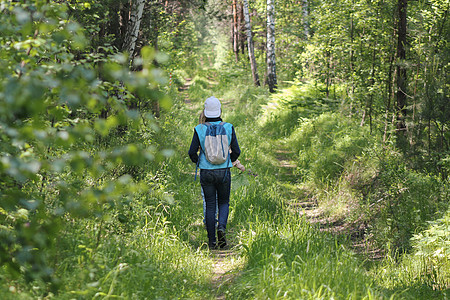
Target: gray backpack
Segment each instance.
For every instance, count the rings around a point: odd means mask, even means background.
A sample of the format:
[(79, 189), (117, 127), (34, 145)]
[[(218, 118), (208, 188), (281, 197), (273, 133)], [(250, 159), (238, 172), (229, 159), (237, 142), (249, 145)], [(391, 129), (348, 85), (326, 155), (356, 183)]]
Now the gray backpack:
[(207, 160), (212, 164), (222, 164), (228, 160), (229, 156), (229, 144), (227, 135), (226, 131), (224, 127), (225, 121), (214, 125), (206, 121), (205, 125), (207, 126), (204, 147), (206, 149), (203, 149)]

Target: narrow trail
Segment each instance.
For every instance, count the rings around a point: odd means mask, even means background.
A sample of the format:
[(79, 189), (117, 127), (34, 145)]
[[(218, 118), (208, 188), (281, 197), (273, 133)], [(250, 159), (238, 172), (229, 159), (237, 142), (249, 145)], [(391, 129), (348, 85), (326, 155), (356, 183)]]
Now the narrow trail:
[(231, 283), (236, 276), (238, 276), (241, 263), (239, 255), (232, 249), (230, 250), (218, 250), (212, 251), (213, 263), (213, 274), (211, 282), (211, 288), (215, 291), (215, 295), (216, 299), (226, 299), (226, 289), (223, 289), (224, 286)]
[(187, 108), (192, 108), (192, 103), (190, 99), (189, 100), (188, 90), (190, 86), (192, 83), (192, 78), (187, 78), (185, 79), (185, 83), (182, 87), (178, 88), (178, 90), (183, 97), (184, 99), (184, 103), (189, 107)]
[(293, 158), (293, 152), (285, 149), (282, 145), (279, 145), (274, 153), (279, 168), (278, 177), (281, 183), (282, 183), (286, 186), (288, 203), (289, 208), (294, 212), (299, 214), (301, 216), (305, 214), (307, 218), (311, 218), (321, 213), (320, 212), (317, 203), (304, 191), (299, 188), (297, 184), (300, 177), (296, 174), (297, 166)]
[[(241, 264), (242, 266), (240, 255), (233, 249), (233, 245), (230, 245), (229, 249), (223, 250), (211, 250), (212, 265), (211, 267), (212, 273), (210, 285), (211, 289), (215, 295), (215, 299), (226, 299), (225, 289), (222, 289), (223, 286), (229, 283), (238, 275)], [(183, 86), (178, 89), (182, 97), (187, 108), (192, 111), (196, 108), (196, 106), (189, 97), (188, 89), (192, 84), (192, 78), (186, 78)], [(234, 232), (228, 232), (228, 236), (232, 236)], [(223, 106), (227, 106), (231, 103), (223, 103)], [(230, 244), (230, 239), (228, 239), (228, 243)]]
[(313, 224), (317, 225), (320, 231), (329, 232), (336, 235), (346, 236), (350, 238), (353, 251), (365, 261), (377, 261), (382, 259), (384, 255), (380, 249), (376, 247), (367, 240), (364, 233), (366, 225), (357, 222), (349, 223), (344, 220), (326, 216), (323, 209), (321, 209), (313, 195), (309, 195), (308, 192), (298, 187), (297, 182), (299, 178), (296, 172), (297, 167), (293, 158), (293, 153), (281, 145), (279, 145), (277, 150), (275, 150), (275, 157), (278, 163), (279, 170), (278, 174), (279, 180), (287, 186), (288, 191), (288, 206), (292, 211), (300, 216), (305, 216), (307, 220)]

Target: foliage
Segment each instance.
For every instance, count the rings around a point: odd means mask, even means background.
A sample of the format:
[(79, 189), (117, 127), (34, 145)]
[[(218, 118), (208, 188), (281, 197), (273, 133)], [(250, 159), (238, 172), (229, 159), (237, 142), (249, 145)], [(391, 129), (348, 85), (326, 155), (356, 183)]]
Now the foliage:
[(130, 74), (126, 67), (126, 58), (120, 55), (112, 56), (102, 55), (101, 66), (84, 51), (89, 46), (81, 28), (77, 23), (68, 20), (65, 6), (46, 1), (8, 2), (3, 1), (1, 19), (3, 34), (0, 39), (2, 47), (1, 59), (0, 112), (1, 144), (0, 148), (1, 196), (1, 264), (8, 267), (9, 272), (19, 275), (23, 273), (27, 280), (43, 279), (58, 284), (49, 263), (55, 255), (53, 251), (57, 237), (64, 226), (66, 214), (79, 218), (103, 215), (103, 204), (121, 202), (137, 191), (145, 187), (134, 181), (127, 171), (120, 170), (147, 163), (154, 160), (158, 150), (154, 146), (122, 140), (112, 144), (103, 142), (117, 135), (137, 130), (142, 123), (152, 124), (155, 120), (130, 109), (126, 105), (136, 97), (151, 99), (157, 95), (156, 86), (163, 82), (152, 65), (155, 52), (146, 47), (142, 51), (142, 72)]
[(441, 218), (435, 221), (431, 221), (428, 229), (418, 233), (413, 236), (412, 240), (414, 251), (414, 255), (422, 259), (426, 267), (422, 275), (426, 284), (441, 289), (447, 288), (450, 284), (449, 280), (450, 276), (449, 272), (450, 268), (450, 210), (447, 210), (446, 214)]
[[(119, 296), (129, 298), (145, 298), (150, 294), (156, 297), (168, 298), (175, 294), (187, 297), (203, 298), (210, 289), (204, 287), (210, 271), (210, 261), (205, 252), (194, 251), (184, 242), (180, 240), (167, 219), (170, 208), (166, 205), (153, 206), (157, 199), (152, 197), (145, 198), (141, 196), (139, 203), (131, 205), (133, 209), (134, 226), (131, 220), (127, 221), (112, 219), (103, 223), (95, 223), (90, 220), (72, 220), (70, 228), (66, 228), (58, 246), (58, 262), (55, 274), (61, 281), (61, 288), (53, 295), (62, 298), (79, 297), (84, 298)], [(46, 286), (41, 282), (34, 282), (34, 288), (26, 291), (20, 281), (15, 283), (10, 283), (10, 299), (40, 297), (46, 293)], [(130, 230), (120, 231), (120, 227), (124, 228), (129, 227)], [(185, 284), (191, 288), (185, 290)]]
[(315, 199), (323, 209), (330, 214), (348, 221), (361, 223), (365, 232), (383, 248), (394, 251), (402, 251), (410, 249), (410, 239), (417, 230), (421, 230), (426, 222), (435, 219), (443, 209), (447, 208), (448, 189), (446, 182), (431, 174), (427, 175), (410, 169), (403, 161), (403, 157), (387, 145), (381, 145), (370, 135), (367, 127), (361, 127), (348, 118), (337, 114), (326, 113), (310, 120), (305, 120), (291, 135), (286, 142), (296, 153), (298, 172), (305, 188), (316, 194)]
[(374, 233), (381, 244), (388, 248), (399, 249), (401, 253), (406, 249), (410, 249), (410, 239), (414, 233), (423, 229), (427, 221), (433, 220), (440, 216), (440, 212), (445, 211), (448, 205), (446, 199), (448, 199), (448, 188), (445, 183), (441, 181), (433, 175), (424, 175), (408, 169), (400, 162), (392, 156), (385, 160), (380, 160), (378, 175), (372, 183), (372, 188), (368, 190), (365, 198), (368, 202), (371, 212), (370, 214), (375, 216), (375, 220), (369, 226)]
[[(449, 277), (449, 256), (448, 245), (449, 237), (448, 218), (449, 214), (448, 209), (443, 218), (429, 222), (428, 228), (414, 235), (411, 240), (413, 247), (412, 253), (406, 254), (401, 257), (394, 255), (389, 255), (378, 268), (374, 268), (371, 272), (374, 276), (379, 284), (387, 288), (396, 290), (405, 298), (429, 297), (431, 295), (436, 298), (441, 298), (445, 299), (448, 295)], [(409, 291), (404, 291), (400, 292), (406, 286), (412, 286)], [(442, 295), (432, 291), (445, 291)]]
[[(448, 285), (448, 100), (448, 87), (444, 81), (448, 58), (445, 2), (430, 0), (410, 4), (410, 58), (406, 63), (410, 77), (409, 153), (402, 155), (391, 144), (393, 101), (392, 93), (395, 58), (393, 1), (378, 2), (321, 0), (309, 2), (308, 17), (296, 1), (277, 0), (279, 73), (287, 85), (269, 97), (265, 89), (252, 86), (248, 65), (243, 59), (235, 63), (228, 44), (227, 3), (223, 1), (147, 1), (138, 48), (143, 49), (129, 72), (129, 56), (120, 54), (129, 6), (128, 1), (34, 1), (0, 1), (0, 78), (0, 274), (2, 299), (67, 298), (181, 298), (206, 299), (225, 295), (229, 298), (445, 298)], [(236, 277), (213, 290), (212, 258), (206, 249), (198, 181), (193, 182), (194, 167), (186, 153), (204, 98), (213, 94), (222, 99), (224, 120), (234, 124), (242, 150), (241, 162), (259, 176), (254, 177), (234, 170), (228, 238), (233, 251), (231, 257), (242, 261)], [(373, 264), (368, 273), (349, 249), (348, 241), (320, 231), (298, 215), (290, 203), (309, 196), (347, 222), (360, 222), (364, 235), (386, 248), (387, 259)], [(251, 1), (258, 63), (264, 66), (265, 0)], [(294, 150), (298, 169), (291, 184), (285, 184), (274, 154), (280, 145)], [(181, 94), (175, 89), (187, 83), (186, 78), (192, 78), (189, 90)], [(149, 112), (157, 103), (163, 108), (157, 118)], [(145, 45), (150, 44), (168, 53), (168, 59)], [(168, 87), (162, 71), (153, 65), (163, 67), (171, 77)], [(311, 27), (310, 36), (298, 30), (308, 22)]]

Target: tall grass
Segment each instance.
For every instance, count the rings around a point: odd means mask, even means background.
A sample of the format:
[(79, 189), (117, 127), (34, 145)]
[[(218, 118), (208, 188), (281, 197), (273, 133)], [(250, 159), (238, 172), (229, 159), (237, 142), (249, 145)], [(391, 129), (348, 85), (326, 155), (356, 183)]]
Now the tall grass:
[(292, 134), (288, 140), (288, 144), (298, 154), (298, 167), (302, 175), (308, 180), (325, 183), (336, 181), (344, 169), (346, 164), (352, 161), (364, 151), (371, 143), (371, 138), (367, 129), (359, 126), (350, 119), (339, 114), (335, 113), (325, 113), (317, 117), (309, 120), (305, 120)]
[(245, 252), (248, 262), (243, 274), (229, 293), (230, 298), (235, 299), (245, 298), (258, 299), (279, 299), (283, 298), (292, 299), (371, 299), (380, 298), (382, 294), (374, 291), (373, 284), (355, 258), (330, 235), (320, 233), (303, 220), (296, 217), (285, 217), (282, 223), (275, 224), (263, 223), (253, 223), (249, 226), (251, 230), (245, 235), (241, 235), (242, 243), (246, 245)]
[(270, 96), (270, 100), (262, 107), (262, 112), (259, 123), (266, 132), (275, 138), (288, 136), (301, 124), (302, 120), (314, 117), (326, 112), (336, 111), (338, 107), (338, 100), (335, 98), (327, 98), (324, 85), (314, 81), (308, 82), (295, 82), (282, 89), (277, 93)]
[(59, 288), (57, 292), (48, 294), (48, 287), (40, 282), (34, 282), (31, 289), (23, 282), (10, 282), (8, 287), (11, 292), (0, 292), (3, 299), (36, 299), (45, 296), (60, 299), (84, 299), (109, 298), (142, 299), (171, 298), (175, 295), (185, 298), (206, 298), (210, 292), (208, 284), (211, 273), (211, 262), (204, 251), (194, 249), (187, 243), (179, 238), (177, 231), (173, 229), (163, 212), (169, 209), (159, 206), (152, 211), (143, 207), (135, 212), (140, 215), (140, 221), (127, 231), (119, 225), (112, 221), (102, 223), (101, 227), (90, 221), (73, 220), (72, 228), (67, 228), (65, 235), (60, 238), (58, 260), (54, 262), (57, 278), (59, 278)]

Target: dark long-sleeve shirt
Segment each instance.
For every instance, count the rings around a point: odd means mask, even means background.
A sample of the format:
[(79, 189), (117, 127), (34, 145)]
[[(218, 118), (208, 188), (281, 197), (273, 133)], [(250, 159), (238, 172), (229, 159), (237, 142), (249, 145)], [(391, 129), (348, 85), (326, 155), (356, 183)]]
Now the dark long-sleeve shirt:
[[(198, 152), (200, 145), (200, 141), (197, 133), (195, 129), (194, 128), (194, 133), (188, 153), (190, 158), (192, 162), (197, 163), (199, 158), (198, 153)], [(241, 152), (238, 143), (235, 132), (234, 127), (232, 127), (232, 136), (230, 146), (231, 151), (230, 158), (231, 162), (233, 162), (237, 160)], [(223, 121), (220, 118), (207, 118), (206, 121), (207, 122)]]

